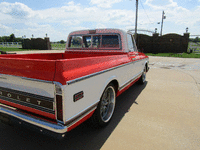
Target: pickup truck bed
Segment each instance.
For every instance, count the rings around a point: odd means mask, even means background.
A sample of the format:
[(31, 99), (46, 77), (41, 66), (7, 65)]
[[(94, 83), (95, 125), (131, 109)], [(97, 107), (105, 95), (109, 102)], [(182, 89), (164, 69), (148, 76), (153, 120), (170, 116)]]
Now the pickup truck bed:
[(111, 67), (118, 66), (131, 60), (127, 55), (127, 53), (119, 52), (91, 52), (93, 51), (87, 52), (81, 52), (81, 53), (77, 51), (77, 53), (71, 52), (62, 53), (48, 54), (42, 54), (8, 55), (0, 55), (0, 73), (17, 76), (30, 78), (51, 81), (56, 81), (66, 85), (66, 81), (72, 80), (92, 73), (107, 69)]

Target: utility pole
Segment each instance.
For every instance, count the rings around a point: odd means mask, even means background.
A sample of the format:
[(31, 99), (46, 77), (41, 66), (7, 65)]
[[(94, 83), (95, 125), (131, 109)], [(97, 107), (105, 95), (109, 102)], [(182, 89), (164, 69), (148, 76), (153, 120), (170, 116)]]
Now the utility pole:
[(137, 27), (138, 13), (138, 0), (136, 0), (136, 13), (135, 26), (135, 37), (134, 37), (136, 41), (137, 35)]
[(162, 16), (161, 29), (160, 36), (162, 36), (163, 23), (163, 20), (167, 18), (166, 17), (164, 12), (163, 10)]

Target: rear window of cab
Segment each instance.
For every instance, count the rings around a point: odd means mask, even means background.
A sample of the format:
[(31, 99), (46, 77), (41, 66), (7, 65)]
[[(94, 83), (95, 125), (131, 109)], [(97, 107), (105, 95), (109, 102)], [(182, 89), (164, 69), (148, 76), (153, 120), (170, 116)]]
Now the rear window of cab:
[(119, 49), (121, 48), (120, 43), (120, 35), (116, 34), (109, 35), (105, 34), (107, 35), (74, 35), (70, 36), (69, 42), (68, 44), (68, 48), (85, 49), (115, 49)]

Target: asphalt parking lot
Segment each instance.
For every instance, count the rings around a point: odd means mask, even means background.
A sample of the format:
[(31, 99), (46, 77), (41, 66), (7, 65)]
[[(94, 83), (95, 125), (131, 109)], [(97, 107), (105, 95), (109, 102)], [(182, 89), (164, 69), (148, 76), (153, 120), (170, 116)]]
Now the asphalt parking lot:
[(106, 127), (98, 130), (91, 127), (89, 121), (81, 125), (67, 134), (63, 140), (59, 141), (25, 129), (21, 129), (5, 125), (0, 122), (0, 150), (19, 150), (24, 149), (33, 150), (51, 150), (70, 150), (74, 149), (89, 150), (96, 150), (100, 149), (105, 150), (109, 150), (113, 149), (118, 150), (158, 150), (170, 150), (174, 149), (179, 150), (200, 150), (200, 59), (171, 58), (159, 57), (150, 57), (150, 70), (147, 74), (147, 82), (143, 85), (134, 85), (129, 89), (117, 98), (117, 104), (115, 113), (110, 124)]

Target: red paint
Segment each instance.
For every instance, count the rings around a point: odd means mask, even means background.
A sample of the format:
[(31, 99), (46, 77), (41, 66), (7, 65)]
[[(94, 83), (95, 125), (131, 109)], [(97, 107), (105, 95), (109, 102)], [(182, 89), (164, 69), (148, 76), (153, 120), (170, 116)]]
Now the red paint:
[(17, 104), (3, 100), (0, 99), (0, 103), (10, 106), (16, 108), (30, 112), (35, 114), (50, 118), (51, 119), (56, 119), (54, 114), (52, 114), (45, 112), (32, 108)]
[[(5, 74), (23, 77), (32, 78), (36, 79), (52, 81), (54, 76), (55, 68), (55, 61), (39, 59), (34, 59), (35, 55), (33, 53), (32, 55), (33, 59), (29, 58), (32, 56), (28, 55), (24, 55), (23, 57), (27, 56), (27, 58), (22, 58), (21, 59), (22, 55), (7, 55), (7, 57), (0, 56), (0, 74)], [(13, 57), (15, 56), (16, 58)]]
[(69, 131), (73, 129), (82, 123), (90, 118), (93, 114), (95, 110), (94, 110), (80, 120), (76, 122), (76, 123), (69, 127), (68, 128), (67, 132), (68, 131)]
[(95, 51), (90, 50), (86, 51), (66, 51), (65, 53), (47, 54), (37, 54), (15, 55), (0, 55), (0, 74), (5, 74), (17, 76), (30, 78), (51, 81), (56, 81), (62, 83), (64, 86), (66, 83), (66, 81), (72, 80), (83, 76), (97, 72), (130, 62), (131, 61), (127, 53), (120, 51)]
[(89, 56), (91, 57), (84, 57), (77, 59), (71, 59), (61, 60), (56, 62), (56, 69), (55, 76), (54, 80), (63, 84), (66, 84), (66, 81), (74, 80), (74, 79), (78, 78), (94, 73), (99, 72), (114, 67), (131, 62), (127, 54), (122, 53), (118, 53), (118, 55), (108, 55), (103, 57), (95, 56), (95, 53), (93, 57), (92, 54), (94, 53), (90, 52), (85, 52), (81, 55), (85, 55), (84, 54)]

